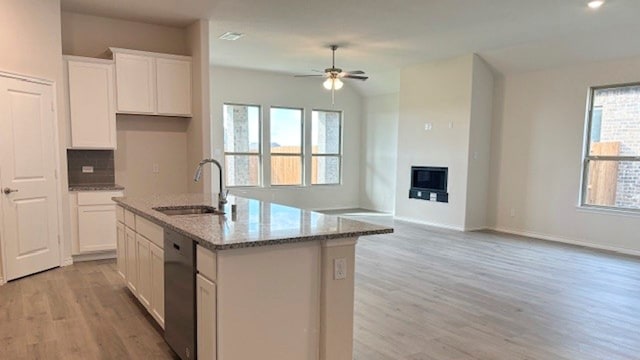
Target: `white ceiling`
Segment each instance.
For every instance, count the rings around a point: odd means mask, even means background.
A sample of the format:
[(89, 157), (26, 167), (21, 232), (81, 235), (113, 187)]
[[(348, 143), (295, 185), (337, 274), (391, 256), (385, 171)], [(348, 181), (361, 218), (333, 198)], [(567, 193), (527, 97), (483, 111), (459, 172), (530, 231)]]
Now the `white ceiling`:
[[(481, 55), (499, 72), (506, 73), (528, 71), (577, 63), (640, 55), (640, 20), (640, 0), (609, 0), (598, 12), (587, 8), (587, 0), (62, 0), (63, 10), (183, 27), (198, 18), (209, 18), (212, 24), (212, 64), (290, 73), (308, 73), (312, 68), (321, 70), (330, 65), (330, 51), (325, 47), (333, 42), (344, 46), (337, 52), (337, 65), (344, 69), (365, 70), (372, 78), (358, 87), (367, 95), (397, 91), (399, 84), (399, 69), (404, 66), (476, 52)], [(227, 31), (247, 33), (243, 39), (233, 42), (218, 40), (218, 36)]]

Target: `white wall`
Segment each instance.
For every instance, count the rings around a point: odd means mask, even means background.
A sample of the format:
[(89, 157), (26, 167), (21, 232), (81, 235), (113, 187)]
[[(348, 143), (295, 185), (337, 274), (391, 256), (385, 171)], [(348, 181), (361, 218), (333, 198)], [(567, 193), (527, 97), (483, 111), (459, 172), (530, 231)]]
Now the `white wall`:
[[(117, 115), (117, 134), (118, 148), (115, 152), (115, 172), (116, 182), (125, 186), (127, 196), (139, 196), (163, 193), (186, 193), (188, 188), (187, 145), (187, 127), (189, 123), (188, 119), (165, 117), (157, 117), (134, 115)], [(153, 173), (153, 164), (158, 164), (159, 173)]]
[[(457, 229), (463, 229), (465, 225), (465, 216), (468, 164), (468, 149), (471, 103), (471, 93), (473, 62), (473, 55), (404, 68), (401, 73), (400, 98), (400, 113), (398, 133), (398, 145), (396, 211), (396, 217)], [(410, 166), (440, 166), (449, 168), (448, 188), (449, 196), (449, 203), (441, 203), (409, 199), (410, 179)], [(432, 123), (432, 131), (425, 131), (424, 127), (425, 123)]]
[(362, 127), (362, 139), (363, 159), (360, 170), (361, 174), (360, 199), (361, 207), (372, 210), (389, 213), (393, 213), (395, 208), (398, 140), (399, 104), (399, 93), (367, 97), (364, 101), (365, 115)]
[(209, 20), (199, 20), (187, 28), (187, 34), (189, 53), (192, 57), (192, 117), (188, 123), (187, 134), (187, 168), (184, 176), (188, 179), (187, 183), (189, 192), (196, 193), (209, 192), (212, 187), (211, 171), (204, 171), (200, 182), (196, 183), (191, 180), (197, 165), (203, 158), (208, 158), (212, 156), (210, 100), (210, 61)]
[[(339, 185), (242, 189), (231, 190), (236, 194), (305, 208), (320, 209), (351, 208), (359, 206), (361, 130), (363, 104), (361, 97), (348, 83), (336, 95), (335, 107), (331, 103), (331, 94), (322, 88), (321, 79), (307, 79), (274, 73), (213, 66), (211, 72), (212, 104), (211, 108), (214, 157), (222, 161), (223, 137), (223, 106), (224, 102), (233, 103), (261, 105), (263, 114), (263, 121), (268, 121), (270, 106), (297, 107), (306, 109), (305, 120), (310, 125), (310, 109), (335, 109), (344, 111), (343, 160), (343, 183)], [(217, 192), (217, 187), (212, 191)]]
[(589, 87), (640, 81), (640, 58), (621, 61), (590, 64), (508, 76), (498, 82), (495, 90), (502, 95), (496, 103), (497, 109), (493, 132), (492, 171), (491, 206), (490, 211), (495, 213), (494, 224), (497, 229), (604, 248), (634, 251), (640, 255), (640, 216), (616, 214), (581, 210), (577, 208), (580, 185), (581, 162), (587, 95)]
[[(17, 1), (0, 1), (0, 70), (55, 81), (56, 85), (57, 107), (57, 118), (59, 130), (60, 150), (59, 148), (61, 189), (66, 189), (61, 201), (63, 205), (63, 223), (61, 235), (66, 236), (69, 232), (69, 212), (68, 201), (66, 197), (67, 182), (66, 145), (66, 116), (64, 112), (63, 79), (60, 21), (60, 0), (21, 0)], [(71, 247), (64, 246), (63, 251), (65, 258), (70, 256)], [(2, 276), (0, 265), (0, 279)]]
[(465, 230), (475, 230), (488, 228), (488, 219), (487, 210), (489, 203), (490, 163), (491, 149), (491, 133), (493, 117), (494, 75), (488, 64), (476, 54), (473, 60), (473, 72), (470, 119), (467, 190), (467, 199), (465, 225)]

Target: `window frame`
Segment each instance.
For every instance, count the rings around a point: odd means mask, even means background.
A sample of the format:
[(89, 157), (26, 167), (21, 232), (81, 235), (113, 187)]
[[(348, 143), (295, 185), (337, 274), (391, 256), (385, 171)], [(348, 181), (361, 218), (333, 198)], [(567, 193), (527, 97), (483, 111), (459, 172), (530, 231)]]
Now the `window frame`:
[[(300, 107), (280, 106), (273, 106), (269, 106), (269, 144), (267, 144), (269, 152), (269, 187), (281, 188), (283, 187), (287, 188), (298, 187), (305, 187), (305, 176), (306, 172), (305, 161), (305, 113), (305, 108)], [(300, 120), (301, 127), (300, 132), (300, 153), (284, 153), (272, 152), (271, 144), (273, 143), (272, 137), (273, 119), (271, 115), (271, 109), (296, 110), (301, 111)], [(281, 156), (286, 157), (300, 157), (301, 173), (300, 182), (297, 184), (273, 184), (273, 174), (272, 159), (274, 156), (279, 157)]]
[(584, 134), (581, 173), (581, 184), (579, 198), (579, 208), (601, 210), (609, 212), (627, 212), (640, 215), (640, 209), (629, 208), (625, 207), (612, 206), (589, 204), (587, 203), (589, 167), (590, 162), (595, 161), (640, 162), (640, 155), (636, 156), (612, 156), (590, 155), (592, 139), (592, 124), (594, 109), (594, 103), (596, 91), (640, 86), (640, 82), (627, 83), (589, 87), (588, 99)]
[[(344, 110), (334, 110), (318, 109), (314, 108), (311, 112), (311, 145), (310, 143), (311, 151), (311, 164), (313, 164), (314, 157), (338, 157), (339, 161), (339, 166), (338, 183), (330, 183), (314, 184), (312, 178), (310, 181), (310, 186), (338, 186), (342, 185), (343, 181), (343, 144), (344, 122)], [(313, 112), (324, 112), (339, 113), (339, 138), (338, 153), (313, 153)]]
[[(258, 152), (226, 152), (226, 146), (223, 134), (223, 153), (225, 176), (225, 188), (262, 188), (264, 183), (263, 176), (263, 150), (262, 146), (263, 140), (263, 117), (262, 106), (257, 104), (234, 103), (230, 102), (223, 102), (223, 117), (222, 126), (224, 135), (224, 118), (225, 114), (224, 110), (226, 106), (237, 106), (254, 107), (258, 108)], [(227, 156), (258, 156), (258, 185), (229, 185), (227, 179), (228, 174), (226, 174), (227, 164)]]

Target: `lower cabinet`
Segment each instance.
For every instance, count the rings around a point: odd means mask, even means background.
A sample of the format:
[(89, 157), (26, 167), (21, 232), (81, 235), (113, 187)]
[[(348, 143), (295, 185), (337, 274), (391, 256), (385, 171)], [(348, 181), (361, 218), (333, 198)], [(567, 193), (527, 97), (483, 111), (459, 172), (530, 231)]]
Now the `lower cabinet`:
[(125, 279), (127, 286), (130, 290), (158, 323), (164, 329), (164, 271), (163, 228), (130, 212), (118, 207), (116, 211), (125, 222), (117, 221), (117, 238), (118, 270)]
[(118, 272), (123, 279), (126, 279), (126, 253), (125, 226), (121, 221), (117, 221), (116, 231), (117, 235), (117, 266)]
[(196, 291), (197, 313), (197, 351), (199, 359), (208, 360), (216, 360), (216, 345), (217, 341), (216, 328), (216, 285), (212, 282), (200, 274), (196, 274)]
[(137, 292), (138, 298), (145, 308), (150, 309), (151, 291), (151, 266), (150, 241), (139, 234), (136, 234), (136, 242), (138, 277), (138, 287), (137, 285), (138, 293)]
[(72, 247), (71, 251), (73, 256), (112, 252), (117, 249), (117, 223), (116, 204), (112, 201), (112, 197), (118, 197), (123, 196), (123, 191), (82, 191), (80, 192), (70, 192), (71, 230)]
[(137, 295), (138, 273), (136, 243), (135, 231), (128, 227), (127, 226), (125, 230), (125, 234), (126, 270), (126, 282), (128, 287), (133, 293)]
[(151, 263), (150, 264), (151, 270), (150, 274), (151, 278), (151, 306), (150, 310), (152, 315), (160, 325), (164, 328), (164, 250), (154, 244), (150, 244)]

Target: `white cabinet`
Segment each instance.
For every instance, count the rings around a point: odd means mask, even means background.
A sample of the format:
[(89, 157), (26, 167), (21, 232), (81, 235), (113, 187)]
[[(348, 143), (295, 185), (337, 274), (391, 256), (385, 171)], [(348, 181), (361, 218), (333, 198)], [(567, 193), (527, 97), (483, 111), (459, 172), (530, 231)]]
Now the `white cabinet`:
[(88, 206), (78, 206), (78, 226), (79, 248), (80, 253), (114, 250), (116, 249), (117, 235), (117, 231), (113, 224), (116, 224), (115, 205), (92, 205)]
[(216, 297), (216, 285), (200, 274), (196, 274), (196, 278), (197, 328), (197, 353), (199, 359), (208, 360), (216, 360), (216, 346), (217, 342), (216, 327), (216, 314), (217, 310)]
[(116, 204), (112, 201), (112, 197), (119, 197), (123, 196), (123, 191), (89, 191), (87, 192), (71, 192), (70, 195), (72, 255), (83, 255), (108, 252), (112, 252), (117, 249), (117, 243), (118, 239), (116, 213)]
[(149, 240), (138, 234), (136, 234), (136, 251), (138, 275), (137, 294), (140, 301), (148, 310), (150, 309), (151, 291), (151, 261), (150, 244)]
[(124, 223), (118, 221), (117, 224), (117, 266), (118, 272), (123, 279), (126, 279), (126, 256), (125, 227)]
[(117, 107), (117, 112), (122, 113), (151, 114), (155, 113), (155, 65), (154, 58), (150, 57), (124, 53), (115, 53), (116, 71)]
[(136, 235), (135, 231), (128, 227), (126, 227), (125, 232), (125, 240), (126, 264), (127, 268), (126, 275), (126, 282), (128, 287), (133, 293), (137, 295), (138, 271), (136, 250), (137, 246), (136, 241)]
[(156, 58), (157, 88), (157, 112), (161, 115), (181, 115), (190, 116), (191, 112), (191, 61), (161, 58)]
[(71, 147), (78, 149), (113, 149), (117, 148), (116, 133), (116, 112), (115, 101), (114, 68), (113, 61), (69, 56), (65, 56), (65, 60), (67, 76), (68, 110), (71, 130)]
[[(164, 252), (163, 248), (164, 238), (163, 228), (121, 207), (117, 207), (116, 213), (119, 220), (117, 227), (118, 231), (118, 255), (123, 254), (123, 259), (118, 258), (118, 268), (122, 267), (127, 286), (136, 297), (140, 301), (162, 328), (164, 328)], [(120, 241), (121, 227), (124, 232), (124, 240)]]
[(191, 117), (192, 85), (191, 57), (147, 52), (134, 50), (111, 48), (115, 62), (117, 109), (117, 113)]
[(164, 329), (164, 250), (154, 244), (150, 244), (151, 264), (151, 304), (150, 308), (151, 314), (161, 326)]

